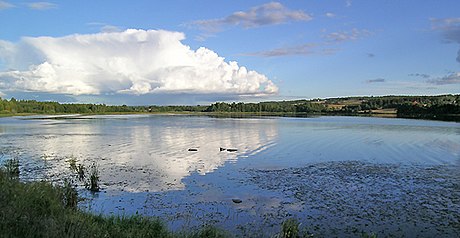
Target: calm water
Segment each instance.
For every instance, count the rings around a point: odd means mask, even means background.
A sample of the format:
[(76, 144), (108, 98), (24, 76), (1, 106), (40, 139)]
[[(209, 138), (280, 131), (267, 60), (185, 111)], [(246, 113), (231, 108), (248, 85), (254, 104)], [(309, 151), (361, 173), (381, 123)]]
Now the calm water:
[[(413, 234), (455, 236), (460, 233), (460, 123), (417, 120), (346, 117), (290, 118), (260, 118), (228, 119), (193, 116), (163, 115), (125, 115), (121, 116), (91, 116), (68, 119), (53, 119), (26, 117), (0, 118), (0, 150), (3, 155), (1, 160), (16, 156), (21, 162), (21, 175), (24, 180), (46, 179), (58, 182), (64, 178), (73, 176), (69, 168), (68, 158), (76, 158), (78, 163), (89, 165), (95, 161), (99, 166), (102, 186), (102, 192), (93, 195), (79, 189), (88, 199), (82, 206), (96, 213), (132, 214), (137, 213), (164, 217), (173, 229), (187, 228), (205, 223), (209, 223), (236, 230), (241, 234), (259, 229), (267, 236), (277, 231), (282, 220), (289, 217), (297, 217), (310, 232), (318, 235), (357, 234), (364, 231), (385, 234), (408, 235)], [(237, 148), (236, 152), (221, 151), (220, 148)], [(243, 203), (233, 204), (232, 198), (242, 199)], [(187, 151), (193, 147), (198, 151)]]

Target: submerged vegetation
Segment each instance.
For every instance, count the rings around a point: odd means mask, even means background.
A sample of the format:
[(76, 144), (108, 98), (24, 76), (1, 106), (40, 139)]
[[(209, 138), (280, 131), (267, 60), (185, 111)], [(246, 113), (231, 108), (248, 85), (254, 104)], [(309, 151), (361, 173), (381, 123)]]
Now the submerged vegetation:
[(235, 103), (217, 102), (208, 106), (199, 105), (195, 106), (138, 106), (94, 104), (61, 104), (57, 102), (40, 102), (33, 100), (0, 99), (0, 113), (5, 115), (30, 113), (35, 114), (58, 114), (81, 113), (88, 114), (133, 113), (159, 113), (174, 112), (197, 113), (259, 113), (262, 115), (297, 115), (316, 114), (339, 115), (391, 115), (400, 117), (433, 119), (460, 120), (460, 95), (441, 95), (437, 96), (390, 96), (368, 97), (353, 97), (284, 101), (277, 101), (254, 103)]

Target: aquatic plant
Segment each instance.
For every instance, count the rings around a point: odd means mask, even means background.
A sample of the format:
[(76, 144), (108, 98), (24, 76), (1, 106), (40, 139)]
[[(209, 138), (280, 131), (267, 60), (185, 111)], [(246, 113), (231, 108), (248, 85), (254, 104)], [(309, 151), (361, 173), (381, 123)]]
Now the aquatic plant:
[(85, 177), (85, 168), (82, 164), (78, 164), (78, 166), (76, 168), (76, 172), (78, 175), (78, 177), (80, 181), (84, 181)]
[(78, 180), (82, 182), (85, 180), (85, 166), (79, 163), (78, 165), (77, 163), (77, 159), (74, 157), (72, 155), (68, 161), (70, 170), (78, 175)]
[(6, 172), (7, 176), (10, 178), (19, 178), (20, 173), (19, 164), (19, 160), (15, 158), (14, 159), (10, 159), (6, 160), (4, 165)]
[(300, 237), (299, 230), (300, 223), (294, 218), (289, 218), (282, 223), (281, 230), (281, 237), (284, 238), (289, 238)]
[(93, 192), (97, 192), (100, 190), (99, 183), (99, 172), (98, 165), (95, 163), (94, 163), (90, 166), (89, 175), (89, 180), (86, 184), (86, 186), (89, 190)]
[(77, 172), (77, 163), (76, 165), (77, 159), (74, 157), (70, 157), (70, 158), (67, 162), (69, 163), (69, 167), (71, 171), (76, 172)]

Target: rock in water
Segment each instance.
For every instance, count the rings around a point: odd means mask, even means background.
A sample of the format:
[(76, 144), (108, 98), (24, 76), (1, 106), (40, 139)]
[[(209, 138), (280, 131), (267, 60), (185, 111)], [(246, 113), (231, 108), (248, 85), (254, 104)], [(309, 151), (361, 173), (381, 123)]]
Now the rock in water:
[(235, 203), (242, 203), (242, 200), (240, 199), (235, 198), (231, 200)]

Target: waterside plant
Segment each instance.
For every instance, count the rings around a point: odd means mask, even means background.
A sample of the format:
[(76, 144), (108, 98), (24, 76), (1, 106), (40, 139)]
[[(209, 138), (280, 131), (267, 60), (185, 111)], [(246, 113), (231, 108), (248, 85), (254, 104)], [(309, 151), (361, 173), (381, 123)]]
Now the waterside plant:
[(87, 188), (91, 191), (93, 192), (97, 192), (100, 190), (99, 183), (99, 172), (98, 165), (95, 163), (93, 163), (90, 168), (89, 181), (87, 184)]
[[(98, 163), (93, 163), (87, 168), (83, 165), (79, 163), (77, 165), (77, 160), (76, 158), (72, 156), (67, 162), (69, 163), (69, 167), (72, 173), (76, 174), (77, 177), (80, 182), (83, 182), (85, 187), (92, 192), (98, 192), (100, 191), (99, 180), (100, 182), (99, 172), (99, 168), (97, 164)], [(86, 171), (88, 171), (89, 169), (89, 177), (87, 177)]]
[(5, 171), (8, 177), (13, 178), (19, 178), (20, 173), (19, 164), (19, 160), (16, 158), (12, 159), (9, 159), (5, 161), (4, 165)]

